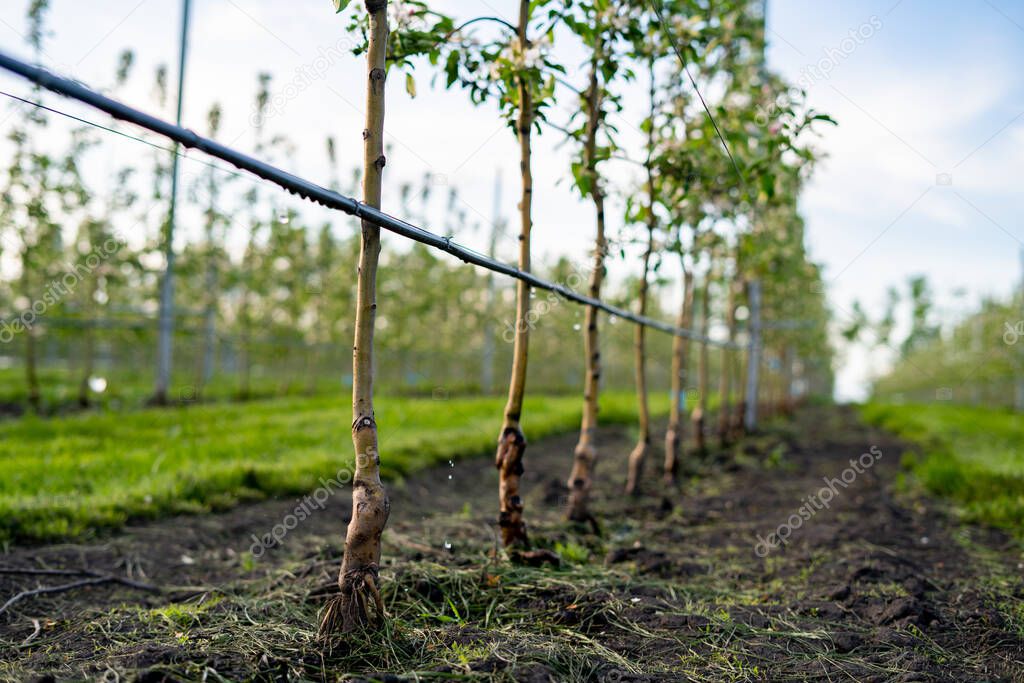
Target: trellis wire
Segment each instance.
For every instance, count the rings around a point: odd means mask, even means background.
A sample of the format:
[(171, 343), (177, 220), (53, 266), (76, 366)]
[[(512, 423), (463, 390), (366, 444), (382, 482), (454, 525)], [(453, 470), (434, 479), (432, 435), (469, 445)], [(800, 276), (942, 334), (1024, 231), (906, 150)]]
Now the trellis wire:
[(599, 309), (624, 320), (717, 347), (741, 350), (747, 347), (731, 342), (711, 339), (705, 335), (637, 314), (576, 292), (562, 284), (549, 281), (510, 265), (499, 262), (456, 243), (448, 237), (441, 236), (384, 213), (355, 199), (327, 189), (184, 128), (170, 123), (98, 93), (78, 82), (55, 74), (0, 51), (0, 67), (32, 82), (45, 89), (78, 101), (104, 112), (116, 119), (144, 128), (191, 149), (197, 149), (212, 157), (233, 165), (304, 199), (351, 215), (393, 233), (448, 253), (465, 262), (525, 282), (535, 288), (552, 292), (569, 301)]

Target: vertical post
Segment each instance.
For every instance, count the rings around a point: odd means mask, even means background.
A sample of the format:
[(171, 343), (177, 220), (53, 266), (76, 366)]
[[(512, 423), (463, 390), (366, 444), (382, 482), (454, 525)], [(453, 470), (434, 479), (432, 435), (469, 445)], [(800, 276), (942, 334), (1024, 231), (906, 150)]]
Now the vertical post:
[(761, 289), (759, 281), (753, 280), (748, 283), (748, 298), (750, 306), (750, 327), (747, 370), (747, 398), (744, 420), (744, 428), (747, 433), (756, 432), (759, 379), (759, 372), (761, 356)]
[(782, 374), (783, 372), (783, 410), (784, 414), (789, 415), (793, 410), (795, 406), (795, 394), (793, 389), (794, 381), (794, 367), (796, 355), (795, 350), (792, 344), (787, 344), (784, 350)]
[[(481, 393), (488, 394), (493, 390), (494, 382), (495, 330), (493, 326), (486, 324), (484, 332), (481, 383)], [(504, 227), (501, 215), (501, 191), (502, 177), (500, 167), (496, 173), (493, 200), (493, 213), (488, 254), (490, 258), (494, 259), (497, 245), (497, 240), (500, 230)], [(493, 271), (488, 271), (485, 310), (489, 315), (494, 309), (496, 294), (496, 284)]]
[[(173, 149), (170, 202), (165, 239), (165, 272), (161, 287), (160, 300), (158, 350), (158, 370), (154, 402), (167, 403), (172, 363), (174, 269), (175, 259), (173, 244), (179, 176), (179, 146), (176, 142)], [(179, 127), (182, 121), (184, 86), (191, 4), (191, 0), (183, 0), (178, 70), (178, 89), (176, 109), (176, 123)]]
[[(1019, 341), (1016, 384), (1015, 389), (1015, 411), (1019, 413), (1024, 413), (1024, 343)], [(1024, 323), (1024, 304), (1024, 247), (1022, 247), (1020, 252), (1021, 274), (1021, 281), (1018, 293), (1019, 302), (1018, 307), (1020, 314), (1019, 320), (1012, 323), (1016, 328)]]

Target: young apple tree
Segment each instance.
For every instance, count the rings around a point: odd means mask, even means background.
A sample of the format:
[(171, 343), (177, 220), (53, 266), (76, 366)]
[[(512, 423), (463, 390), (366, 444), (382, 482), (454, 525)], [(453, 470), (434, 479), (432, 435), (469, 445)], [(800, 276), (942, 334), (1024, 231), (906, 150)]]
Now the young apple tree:
[[(607, 125), (606, 108), (621, 109), (620, 98), (610, 90), (610, 84), (619, 76), (628, 78), (633, 74), (623, 67), (623, 57), (616, 49), (623, 39), (636, 39), (632, 34), (640, 28), (628, 10), (609, 0), (579, 3), (576, 13), (565, 17), (566, 23), (590, 51), (587, 87), (580, 95), (583, 123), (575, 130), (568, 131), (580, 144), (580, 157), (571, 164), (576, 187), (582, 196), (593, 201), (596, 217), (596, 232), (588, 291), (590, 298), (600, 299), (605, 271), (605, 260), (608, 249), (605, 227), (605, 181), (599, 170), (599, 163), (610, 158), (615, 148), (611, 127)], [(567, 518), (575, 522), (589, 522), (596, 531), (599, 527), (587, 505), (598, 453), (595, 437), (598, 424), (601, 363), (599, 336), (599, 309), (588, 305), (585, 314), (583, 332), (585, 373), (584, 378), (584, 401), (579, 439), (574, 451), (572, 468), (568, 481), (568, 497)]]
[[(357, 279), (355, 337), (353, 347), (353, 417), (351, 430), (355, 454), (352, 516), (347, 529), (345, 551), (338, 579), (340, 594), (325, 607), (319, 633), (326, 635), (338, 630), (346, 632), (371, 625), (376, 614), (378, 624), (383, 622), (384, 608), (379, 589), (379, 568), (381, 553), (381, 538), (390, 513), (390, 501), (381, 481), (377, 425), (373, 408), (374, 329), (377, 312), (377, 274), (381, 244), (379, 227), (363, 219)], [(366, 54), (366, 110), (364, 131), (363, 200), (366, 205), (380, 209), (384, 168), (386, 163), (384, 143), (385, 87), (389, 63), (407, 67), (411, 57), (423, 51), (432, 51), (432, 60), (437, 58), (435, 34), (450, 30), (449, 20), (427, 11), (425, 3), (409, 3), (414, 12), (418, 9), (424, 25), (415, 25), (408, 16), (402, 18), (406, 32), (397, 34), (395, 44), (403, 46), (400, 54), (389, 51), (389, 0), (364, 0), (366, 17), (354, 17), (349, 29), (362, 30), (366, 40), (355, 52)], [(343, 11), (350, 0), (334, 0), (336, 11)]]
[[(564, 73), (564, 68), (553, 61), (549, 53), (555, 28), (563, 19), (571, 3), (552, 0), (520, 0), (517, 25), (495, 17), (478, 17), (464, 23), (448, 37), (455, 39), (447, 45), (445, 68), (448, 88), (456, 84), (468, 89), (472, 101), (477, 105), (491, 97), (496, 100), (503, 115), (515, 132), (519, 145), (522, 188), (519, 205), (520, 223), (518, 268), (525, 273), (531, 269), (531, 247), (533, 183), (532, 162), (532, 134), (554, 97), (557, 74)], [(512, 371), (495, 461), (499, 474), (499, 529), (504, 546), (522, 548), (529, 545), (520, 486), (526, 440), (522, 427), (523, 400), (525, 395), (530, 329), (530, 307), (531, 287), (521, 279), (517, 285)], [(497, 33), (482, 41), (463, 33), (470, 24), (497, 26)]]

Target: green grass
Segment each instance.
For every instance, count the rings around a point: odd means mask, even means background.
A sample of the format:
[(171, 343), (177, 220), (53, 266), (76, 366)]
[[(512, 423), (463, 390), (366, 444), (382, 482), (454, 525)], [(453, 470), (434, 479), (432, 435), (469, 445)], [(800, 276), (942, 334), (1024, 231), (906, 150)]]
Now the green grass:
[[(151, 373), (124, 368), (116, 370), (97, 370), (93, 376), (102, 377), (108, 384), (102, 393), (91, 392), (89, 397), (92, 407), (116, 410), (133, 409), (143, 406), (153, 393), (153, 378)], [(265, 373), (258, 367), (251, 378), (249, 397), (254, 400), (289, 395), (329, 395), (346, 389), (339, 378), (325, 375), (312, 388), (306, 378), (284, 375), (276, 376)], [(38, 374), (43, 414), (47, 414), (77, 407), (81, 376), (73, 369), (60, 364), (53, 364), (39, 369)], [(23, 367), (0, 367), (0, 403), (28, 410), (28, 396)], [(239, 378), (229, 375), (215, 375), (202, 393), (202, 402), (220, 402), (234, 400), (239, 392)], [(198, 399), (194, 373), (182, 371), (172, 376), (168, 399), (177, 403), (193, 403)]]
[[(56, 419), (28, 418), (0, 423), (0, 541), (68, 538), (124, 525), (129, 519), (154, 517), (179, 512), (205, 512), (268, 496), (304, 493), (351, 466), (350, 405), (342, 397), (320, 397), (117, 413), (92, 413)], [(389, 478), (404, 475), (439, 462), (489, 453), (495, 445), (504, 399), (487, 397), (443, 400), (384, 398), (377, 404), (383, 475)], [(569, 396), (528, 398), (524, 411), (524, 429), (531, 440), (578, 428), (581, 398)], [(602, 419), (608, 423), (626, 423), (635, 418), (634, 399), (629, 393), (602, 396)], [(657, 415), (667, 413), (668, 396), (654, 393), (651, 407)]]
[(870, 404), (861, 408), (865, 419), (916, 444), (922, 456), (908, 458), (915, 473), (929, 490), (957, 501), (968, 519), (1011, 528), (1020, 533), (1024, 525), (1024, 418), (1007, 411), (946, 405), (902, 405)]

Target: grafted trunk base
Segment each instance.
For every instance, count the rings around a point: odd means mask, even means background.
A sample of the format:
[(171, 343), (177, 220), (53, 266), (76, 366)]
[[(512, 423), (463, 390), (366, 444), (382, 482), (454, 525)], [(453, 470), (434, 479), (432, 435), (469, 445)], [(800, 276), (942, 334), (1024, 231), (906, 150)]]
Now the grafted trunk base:
[(504, 429), (499, 441), (495, 464), (499, 471), (499, 493), (500, 511), (498, 523), (504, 547), (526, 548), (529, 544), (525, 522), (523, 518), (524, 505), (519, 489), (520, 480), (524, 471), (523, 458), (527, 441), (518, 426), (509, 426)]
[(723, 450), (728, 448), (732, 445), (732, 440), (731, 435), (728, 428), (720, 431), (718, 435), (719, 445)]
[(579, 443), (574, 452), (574, 466), (567, 483), (568, 489), (568, 501), (566, 513), (567, 519), (572, 522), (589, 524), (594, 533), (600, 535), (600, 526), (589, 509), (589, 497), (592, 486), (592, 478), (598, 455), (596, 448), (588, 443)]
[(666, 485), (673, 485), (677, 484), (679, 465), (679, 454), (681, 443), (681, 436), (680, 431), (676, 426), (670, 425), (666, 431), (665, 444), (665, 456), (663, 468), (663, 480)]
[(703, 411), (698, 408), (692, 413), (692, 422), (694, 434), (694, 442), (697, 453), (703, 457), (707, 454), (707, 447), (705, 433), (705, 420)]
[(732, 425), (732, 434), (734, 439), (737, 440), (745, 436), (745, 425), (746, 401), (744, 400), (739, 402), (736, 408)]
[(642, 476), (644, 465), (649, 447), (649, 440), (642, 437), (629, 455), (628, 466), (628, 475), (625, 490), (625, 494), (635, 496), (640, 494), (640, 481)]

